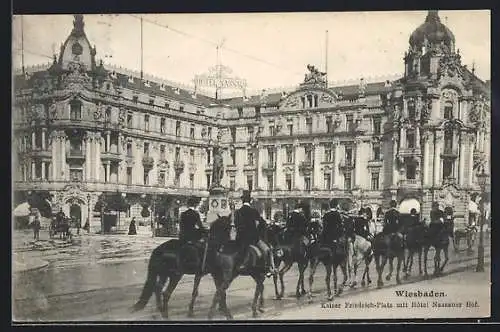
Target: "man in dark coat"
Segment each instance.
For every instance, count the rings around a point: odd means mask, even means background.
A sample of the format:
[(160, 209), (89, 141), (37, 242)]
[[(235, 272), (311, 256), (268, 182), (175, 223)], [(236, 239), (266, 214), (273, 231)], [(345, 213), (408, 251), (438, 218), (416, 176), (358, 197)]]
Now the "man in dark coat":
[(271, 249), (259, 236), (261, 230), (266, 227), (266, 221), (262, 218), (257, 210), (250, 205), (251, 200), (250, 191), (245, 190), (241, 198), (242, 200), (243, 206), (235, 212), (234, 221), (236, 232), (236, 241), (240, 246), (240, 259), (241, 263), (240, 270), (244, 270), (245, 268), (244, 264), (248, 251), (250, 245), (253, 245), (260, 249), (265, 257), (266, 267), (268, 270), (268, 276), (276, 273), (276, 267), (275, 269), (274, 258)]
[(444, 210), (444, 219), (445, 225), (448, 229), (451, 238), (452, 237), (453, 239), (454, 235), (453, 230), (454, 226), (454, 222), (453, 209), (451, 206), (447, 206)]
[(372, 236), (371, 237), (368, 221), (369, 223), (367, 210), (363, 208), (361, 208), (357, 216), (354, 221), (354, 233), (370, 241)]
[(188, 207), (187, 211), (182, 212), (180, 216), (179, 231), (179, 239), (182, 244), (189, 242), (197, 243), (202, 237), (205, 229), (201, 221), (200, 214), (195, 209), (196, 204), (197, 206), (198, 200), (194, 197), (189, 198), (187, 203)]
[(59, 211), (56, 215), (56, 224), (59, 225), (63, 224), (65, 222), (65, 218), (66, 218), (64, 213), (61, 207)]
[(292, 242), (302, 237), (307, 238), (307, 233), (309, 222), (306, 217), (306, 215), (308, 208), (307, 204), (303, 202), (299, 202), (291, 213), (286, 223), (286, 231), (285, 235), (287, 240), (288, 241)]
[(331, 209), (323, 215), (323, 231), (321, 237), (321, 242), (324, 244), (331, 244), (338, 240), (344, 233), (343, 225), (342, 221), (342, 217), (337, 208), (339, 203), (338, 199), (332, 199), (329, 204)]
[(383, 233), (388, 234), (400, 233), (401, 231), (400, 226), (400, 216), (399, 212), (396, 208), (398, 203), (394, 200), (392, 200), (390, 204), (390, 209), (385, 213), (384, 220), (384, 224)]

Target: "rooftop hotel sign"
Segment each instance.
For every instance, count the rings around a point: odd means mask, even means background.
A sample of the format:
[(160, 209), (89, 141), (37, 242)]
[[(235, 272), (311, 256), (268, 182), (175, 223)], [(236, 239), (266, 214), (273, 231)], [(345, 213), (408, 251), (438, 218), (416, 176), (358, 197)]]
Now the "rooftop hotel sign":
[(194, 81), (195, 86), (202, 87), (214, 88), (219, 89), (245, 89), (247, 85), (247, 81), (243, 79), (237, 77), (231, 76), (233, 70), (226, 66), (220, 65), (209, 69), (208, 73), (203, 74), (195, 76)]

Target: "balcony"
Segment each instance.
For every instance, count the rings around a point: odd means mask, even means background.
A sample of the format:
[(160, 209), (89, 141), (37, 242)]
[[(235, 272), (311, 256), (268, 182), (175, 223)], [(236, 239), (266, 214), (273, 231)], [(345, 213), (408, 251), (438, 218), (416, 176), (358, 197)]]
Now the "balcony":
[(153, 157), (146, 155), (142, 158), (142, 163), (144, 167), (145, 168), (149, 168), (147, 169), (153, 168), (154, 164), (154, 160)]
[(383, 160), (381, 159), (372, 159), (374, 160), (369, 160), (368, 163), (368, 167), (382, 167), (383, 165)]
[(118, 152), (110, 151), (106, 151), (101, 153), (101, 159), (104, 160), (117, 161), (121, 161), (121, 156)]
[(442, 153), (441, 156), (445, 158), (457, 158), (458, 156), (458, 148), (445, 148)]
[[(26, 150), (26, 154), (29, 154), (35, 157), (51, 157), (52, 152), (51, 151), (51, 150), (46, 148), (45, 150), (40, 147), (36, 147), (36, 148), (30, 150)], [(23, 153), (22, 151), (21, 153)]]
[(184, 161), (180, 160), (175, 160), (174, 163), (174, 170), (178, 173), (180, 173), (184, 171), (185, 164)]
[(313, 162), (309, 161), (302, 161), (299, 166), (299, 171), (303, 173), (308, 173), (312, 171), (314, 166), (313, 167)]
[(421, 181), (418, 179), (406, 179), (398, 181), (398, 185), (401, 187), (410, 188), (419, 188), (421, 185)]
[(67, 154), (67, 159), (77, 160), (81, 160), (85, 159), (85, 156), (83, 150), (74, 149), (70, 149), (68, 155)]
[(407, 157), (420, 156), (421, 154), (421, 149), (416, 147), (412, 148), (411, 148), (405, 147), (407, 148), (400, 148), (398, 152), (398, 156), (403, 158)]
[(341, 160), (339, 164), (339, 169), (345, 171), (349, 171), (354, 169), (355, 168), (355, 164), (353, 160)]
[(267, 162), (262, 165), (262, 170), (265, 172), (274, 172), (276, 168), (276, 164), (273, 162)]

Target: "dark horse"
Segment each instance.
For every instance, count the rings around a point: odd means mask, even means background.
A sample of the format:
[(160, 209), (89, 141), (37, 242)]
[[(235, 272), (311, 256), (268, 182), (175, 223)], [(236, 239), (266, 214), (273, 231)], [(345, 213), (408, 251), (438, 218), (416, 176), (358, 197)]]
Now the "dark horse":
[(377, 288), (381, 288), (384, 284), (382, 279), (382, 275), (388, 259), (389, 261), (389, 273), (386, 277), (387, 282), (391, 279), (394, 268), (393, 263), (394, 258), (397, 258), (396, 281), (399, 285), (401, 283), (400, 274), (401, 266), (405, 258), (404, 251), (403, 238), (394, 233), (388, 234), (382, 232), (375, 235), (373, 241), (373, 249), (377, 272), (378, 272)]
[(424, 247), (427, 228), (424, 222), (412, 225), (407, 228), (405, 242), (405, 246), (408, 250), (408, 255), (405, 261), (403, 272), (405, 272), (405, 278), (408, 278), (411, 273), (412, 268), (413, 264), (413, 258), (415, 253), (419, 254), (418, 255), (419, 269), (419, 274), (422, 275), (422, 252)]
[[(273, 248), (275, 264), (277, 268), (283, 263), (283, 267), (278, 272), (278, 276), (273, 274), (276, 298), (281, 299), (284, 295), (284, 283), (283, 278), (285, 273), (289, 271), (293, 264), (297, 263), (299, 270), (299, 277), (296, 289), (296, 297), (299, 298), (306, 293), (304, 285), (304, 274), (309, 262), (308, 253), (309, 246), (304, 243), (301, 239), (296, 239), (291, 241), (286, 241), (284, 235), (285, 228), (282, 228), (276, 225), (273, 225), (268, 227), (267, 236), (268, 242)], [(278, 277), (279, 275), (280, 289), (278, 291)]]
[(347, 240), (345, 236), (341, 236), (337, 242), (330, 244), (323, 244), (319, 242), (315, 242), (311, 245), (310, 252), (310, 266), (309, 289), (308, 297), (310, 302), (312, 301), (312, 287), (314, 279), (314, 275), (317, 267), (320, 262), (324, 265), (327, 273), (325, 280), (327, 288), (328, 298), (329, 301), (333, 300), (333, 297), (330, 284), (332, 271), (334, 275), (334, 291), (335, 295), (339, 295), (342, 291), (342, 287), (337, 290), (337, 268), (340, 266), (344, 276), (342, 286), (345, 286), (347, 282)]
[[(240, 245), (235, 241), (230, 239), (230, 231), (231, 227), (229, 219), (219, 218), (211, 225), (215, 232), (211, 232), (214, 242), (222, 244), (216, 253), (211, 270), (211, 273), (215, 283), (216, 290), (209, 313), (209, 319), (213, 318), (216, 305), (219, 304), (219, 308), (225, 315), (228, 320), (233, 318), (227, 306), (226, 299), (226, 293), (232, 281), (239, 276), (251, 276), (256, 283), (256, 287), (251, 308), (253, 317), (257, 317), (259, 311), (264, 313), (264, 297), (263, 299), (264, 286), (267, 270), (265, 262), (265, 258), (258, 248), (251, 246), (244, 261), (244, 268), (239, 270), (240, 261), (239, 257), (240, 253)], [(261, 237), (264, 239), (267, 232), (267, 225)]]
[[(450, 241), (449, 238), (453, 231), (453, 222), (444, 220), (446, 221), (439, 223), (430, 224), (425, 236), (424, 255), (424, 274), (427, 278), (428, 274), (427, 269), (427, 262), (428, 252), (431, 246), (435, 248), (434, 265), (434, 275), (436, 276), (442, 273), (449, 259), (449, 254), (448, 250)], [(441, 251), (443, 251), (445, 260), (442, 265), (440, 265), (441, 259)]]
[[(181, 246), (180, 240), (176, 239), (165, 242), (153, 250), (149, 261), (147, 279), (140, 297), (138, 301), (133, 307), (133, 311), (142, 310), (145, 306), (154, 292), (156, 296), (156, 301), (157, 307), (164, 318), (168, 318), (168, 303), (173, 292), (181, 279), (185, 274), (194, 275), (194, 284), (192, 294), (192, 298), (189, 307), (188, 316), (193, 317), (194, 302), (198, 294), (198, 288), (201, 280), (204, 275), (211, 273), (217, 251), (220, 245), (212, 234), (221, 232), (219, 225), (230, 225), (230, 221), (229, 217), (219, 217), (219, 222), (214, 222), (210, 227), (208, 239), (205, 239), (205, 246), (198, 247), (192, 244)], [(168, 280), (168, 286), (163, 292), (163, 304), (162, 301), (162, 291), (167, 280)], [(227, 231), (229, 235), (230, 228)]]

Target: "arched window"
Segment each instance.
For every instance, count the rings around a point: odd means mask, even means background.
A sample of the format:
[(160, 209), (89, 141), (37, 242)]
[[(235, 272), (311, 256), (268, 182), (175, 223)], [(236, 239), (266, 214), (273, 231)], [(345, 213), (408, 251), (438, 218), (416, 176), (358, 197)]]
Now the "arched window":
[(408, 117), (411, 119), (415, 119), (416, 115), (416, 113), (415, 102), (413, 100), (409, 100), (407, 105), (408, 113)]
[(74, 100), (70, 102), (70, 119), (73, 120), (81, 120), (82, 114), (82, 105), (81, 101), (77, 100)]
[(444, 110), (444, 117), (445, 119), (450, 120), (453, 118), (453, 104), (449, 101), (445, 103)]
[(451, 131), (445, 131), (444, 138), (444, 144), (445, 154), (449, 154), (452, 153), (453, 145), (453, 132)]

